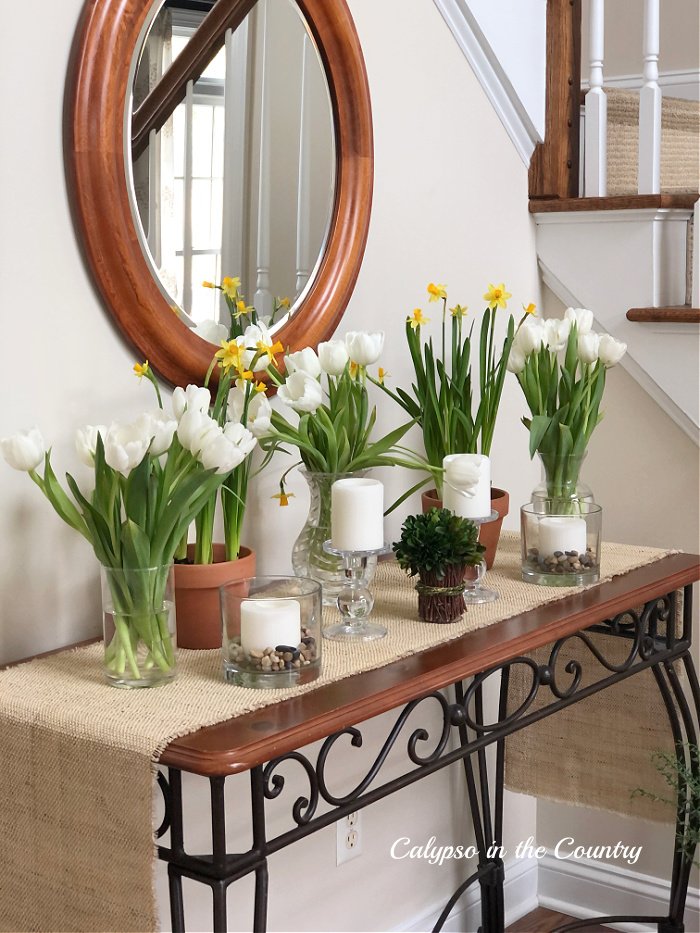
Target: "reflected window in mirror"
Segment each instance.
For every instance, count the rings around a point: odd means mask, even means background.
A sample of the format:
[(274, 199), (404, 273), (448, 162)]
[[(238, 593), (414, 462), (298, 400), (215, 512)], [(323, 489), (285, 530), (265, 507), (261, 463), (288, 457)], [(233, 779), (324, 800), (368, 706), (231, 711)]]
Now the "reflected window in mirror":
[[(227, 324), (228, 312), (220, 292), (202, 287), (203, 281), (220, 283), (224, 276), (240, 275), (246, 299), (265, 320), (273, 316), (281, 298), (291, 298), (292, 312), (310, 285), (326, 242), (335, 189), (335, 159), (333, 121), (327, 82), (317, 51), (297, 5), (287, 0), (260, 0), (235, 32), (226, 33), (225, 43), (198, 79), (188, 82), (184, 100), (175, 107), (158, 131), (150, 131), (148, 147), (132, 163), (134, 213), (139, 222), (142, 247), (167, 299), (187, 324), (199, 331), (204, 321), (217, 320)], [(187, 44), (204, 17), (203, 5), (185, 0), (169, 0), (156, 11), (142, 43), (134, 78), (132, 110), (139, 106)], [(273, 323), (284, 323), (284, 306)]]

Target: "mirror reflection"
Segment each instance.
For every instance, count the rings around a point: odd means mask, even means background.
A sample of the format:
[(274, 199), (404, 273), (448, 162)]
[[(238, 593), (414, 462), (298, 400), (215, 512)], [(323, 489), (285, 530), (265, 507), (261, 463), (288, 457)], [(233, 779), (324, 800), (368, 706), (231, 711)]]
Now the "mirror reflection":
[[(225, 336), (230, 317), (222, 290), (203, 287), (203, 282), (221, 285), (225, 277), (239, 277), (245, 306), (253, 306), (261, 319), (277, 326), (295, 309), (311, 283), (323, 253), (333, 204), (335, 173), (333, 120), (327, 81), (314, 42), (296, 4), (288, 0), (259, 0), (239, 27), (227, 33), (225, 43), (196, 81), (188, 81), (182, 98), (159, 129), (150, 131), (147, 147), (131, 162), (133, 207), (144, 252), (170, 304), (199, 335), (215, 343)], [(186, 55), (188, 45), (212, 3), (189, 0), (166, 0), (157, 10), (137, 57), (132, 99), (132, 114), (148, 97), (177, 56)]]

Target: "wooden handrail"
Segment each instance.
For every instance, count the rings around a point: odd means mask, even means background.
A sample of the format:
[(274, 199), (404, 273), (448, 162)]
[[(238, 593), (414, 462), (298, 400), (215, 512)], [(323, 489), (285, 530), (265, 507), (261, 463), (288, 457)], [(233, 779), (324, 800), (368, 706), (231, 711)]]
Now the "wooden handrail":
[(696, 324), (700, 323), (700, 309), (683, 306), (676, 306), (672, 307), (642, 308), (633, 308), (628, 310), (626, 317), (631, 322), (654, 323), (687, 323)]
[(546, 85), (545, 140), (535, 147), (529, 170), (529, 192), (531, 198), (573, 198), (578, 196), (579, 138), (579, 99), (581, 79), (581, 0), (547, 0), (546, 55), (547, 76)]
[(188, 81), (198, 79), (224, 43), (225, 35), (229, 29), (235, 30), (254, 6), (257, 0), (218, 0), (204, 18), (185, 47), (133, 115), (132, 122), (132, 155), (136, 159), (147, 146), (150, 132), (161, 128), (178, 104), (184, 99)]

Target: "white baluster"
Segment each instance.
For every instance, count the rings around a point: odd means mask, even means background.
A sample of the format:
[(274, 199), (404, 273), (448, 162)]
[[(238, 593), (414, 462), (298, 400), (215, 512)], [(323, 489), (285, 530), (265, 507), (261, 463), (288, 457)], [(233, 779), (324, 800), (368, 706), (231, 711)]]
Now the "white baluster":
[(309, 82), (309, 74), (313, 63), (310, 58), (313, 51), (308, 37), (305, 33), (303, 40), (300, 118), (299, 154), (297, 205), (296, 256), (296, 293), (299, 294), (307, 283), (310, 272), (310, 253), (311, 163), (309, 123), (310, 119)]
[(605, 196), (607, 189), (607, 100), (603, 85), (604, 43), (604, 0), (591, 0), (590, 11), (590, 71), (589, 80), (590, 88), (586, 95), (585, 102), (586, 115), (585, 124), (585, 196)]
[(270, 288), (270, 197), (271, 179), (270, 175), (271, 159), (270, 116), (270, 85), (268, 72), (267, 0), (259, 5), (262, 34), (261, 101), (260, 134), (260, 157), (258, 205), (256, 278), (256, 289), (253, 302), (258, 314), (262, 316), (270, 316), (273, 311), (273, 300)]
[(661, 126), (661, 110), (662, 94), (658, 79), (660, 6), (658, 0), (645, 0), (643, 52), (644, 58), (644, 82), (640, 92), (639, 113), (639, 161), (638, 190), (640, 194), (655, 194), (660, 192)]
[(186, 87), (185, 108), (185, 145), (183, 191), (183, 282), (182, 307), (189, 314), (192, 308), (192, 242), (193, 238), (192, 221), (193, 129), (193, 81), (189, 80)]
[[(247, 17), (233, 33), (229, 30), (226, 35), (225, 118), (224, 138), (223, 199), (224, 205), (222, 239), (222, 276), (245, 276), (245, 266), (247, 246), (244, 242), (244, 219), (246, 215), (246, 190), (250, 182), (247, 174), (249, 139), (247, 131), (250, 99), (248, 79), (249, 47), (249, 20)], [(222, 320), (228, 323), (225, 303), (222, 298)]]

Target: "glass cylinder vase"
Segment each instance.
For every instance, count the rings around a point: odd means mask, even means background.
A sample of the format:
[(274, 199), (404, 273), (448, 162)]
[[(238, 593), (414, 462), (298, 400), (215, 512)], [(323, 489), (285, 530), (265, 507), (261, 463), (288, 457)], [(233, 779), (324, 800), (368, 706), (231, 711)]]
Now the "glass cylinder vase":
[[(336, 480), (354, 477), (360, 478), (367, 475), (367, 470), (350, 473), (325, 473), (299, 469), (308, 484), (310, 492), (310, 504), (306, 522), (293, 547), (292, 554), (292, 565), (296, 576), (311, 578), (322, 585), (323, 605), (335, 605), (337, 598), (345, 583), (345, 571), (342, 558), (335, 556), (324, 551), (323, 543), (331, 538), (332, 501), (331, 494), (331, 487)], [(368, 558), (362, 580), (363, 584), (368, 585), (372, 581), (376, 567), (376, 557)]]
[(320, 673), (322, 642), (322, 605), (320, 584), (308, 578), (259, 576), (220, 587), (221, 612), (223, 631), (223, 659), (225, 680), (238, 685), (257, 688), (276, 688), (308, 683), (316, 679)]
[[(576, 502), (585, 502), (594, 503), (594, 496), (589, 486), (581, 480), (580, 475), (587, 452), (580, 455), (562, 455), (537, 452), (542, 468), (542, 480), (532, 492), (532, 502), (535, 507), (540, 503), (542, 511), (559, 514), (567, 514)], [(543, 504), (543, 500), (549, 500), (549, 505)]]
[(107, 679), (114, 686), (128, 688), (156, 686), (173, 680), (176, 675), (176, 625), (173, 566), (168, 565), (150, 568), (101, 567), (104, 647), (104, 672)]
[(600, 563), (602, 508), (594, 503), (581, 501), (569, 502), (566, 512), (562, 513), (560, 500), (544, 498), (521, 507), (522, 580), (536, 584), (555, 586), (578, 586), (597, 582), (600, 578)]

